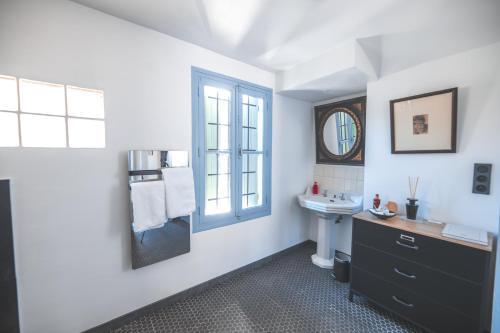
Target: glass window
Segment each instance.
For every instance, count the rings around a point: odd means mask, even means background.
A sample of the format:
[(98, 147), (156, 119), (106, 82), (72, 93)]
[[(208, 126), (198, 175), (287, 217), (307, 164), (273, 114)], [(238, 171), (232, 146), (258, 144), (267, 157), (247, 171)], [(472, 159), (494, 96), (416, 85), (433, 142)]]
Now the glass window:
[(76, 148), (105, 148), (105, 126), (104, 121), (99, 120), (95, 120), (74, 118), (68, 118), (68, 125), (69, 147)]
[(66, 126), (64, 117), (49, 116), (41, 115), (21, 114), (21, 131), (22, 145), (25, 147), (66, 147)]
[(263, 159), (263, 108), (264, 102), (263, 98), (255, 97), (243, 93), (242, 98), (241, 112), (242, 126), (242, 209), (250, 208), (262, 205), (262, 179)]
[(0, 147), (15, 147), (19, 146), (18, 117), (17, 113), (5, 112), (0, 112)]
[(18, 101), (17, 86), (17, 82), (16, 78), (7, 76), (0, 76), (0, 110), (7, 111), (18, 111)]
[(43, 82), (21, 79), (19, 80), (20, 98), (21, 103), (20, 108), (21, 112), (51, 115), (59, 115), (64, 116), (66, 113), (66, 106), (64, 85), (55, 84)]
[(8, 76), (0, 75), (0, 147), (44, 147), (105, 148), (105, 135), (103, 91), (23, 79), (18, 79)]
[(193, 148), (197, 153), (193, 158), (198, 209), (193, 216), (193, 231), (197, 232), (271, 214), (270, 213), (270, 169), (271, 158), (270, 153), (271, 105), (270, 101), (272, 90), (249, 84), (245, 82), (197, 69), (193, 71), (193, 110), (193, 129), (194, 133)]
[(225, 89), (221, 89), (208, 85), (204, 87), (205, 105), (206, 160), (205, 215), (212, 215), (231, 212), (231, 190), (230, 145), (230, 112), (231, 92)]
[(103, 92), (98, 90), (93, 90), (70, 86), (67, 86), (67, 92), (68, 114), (70, 116), (74, 116), (78, 117), (102, 119), (104, 118), (104, 99)]

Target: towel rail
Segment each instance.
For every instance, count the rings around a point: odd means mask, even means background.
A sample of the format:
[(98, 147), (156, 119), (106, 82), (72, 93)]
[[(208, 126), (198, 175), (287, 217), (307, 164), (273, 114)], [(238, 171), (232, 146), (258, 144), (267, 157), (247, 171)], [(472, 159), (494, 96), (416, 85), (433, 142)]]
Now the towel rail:
[[(145, 182), (163, 180), (161, 168), (184, 167), (189, 167), (188, 152), (186, 151), (171, 151), (149, 150), (130, 150), (128, 153), (128, 165), (129, 187), (129, 192), (131, 189), (130, 184)], [(133, 224), (133, 206), (131, 201), (130, 205), (131, 209), (131, 218)], [(142, 244), (146, 231), (144, 231), (139, 242)]]
[[(189, 167), (189, 158), (188, 151), (154, 150), (130, 150), (128, 153), (128, 185), (130, 192), (132, 184), (145, 182), (158, 181), (163, 179), (162, 169), (166, 168)], [(135, 269), (151, 263), (148, 258), (158, 256), (156, 254), (143, 257), (135, 248), (137, 246), (142, 246), (143, 242), (158, 242), (158, 236), (153, 236), (145, 239), (146, 231), (141, 232), (141, 234), (135, 234), (133, 226), (134, 215), (133, 206), (130, 194), (130, 208), (131, 230), (133, 236), (132, 257), (132, 267)], [(154, 246), (155, 251), (166, 244), (170, 243), (168, 238), (173, 236), (161, 236), (166, 238), (167, 241), (162, 241)], [(163, 253), (164, 257), (168, 258), (172, 256), (170, 253)], [(187, 243), (187, 252), (189, 252), (189, 237)], [(155, 234), (148, 233), (148, 237)], [(182, 253), (186, 252), (185, 248)], [(182, 246), (186, 247), (186, 243)], [(157, 258), (154, 262), (159, 260)]]
[(182, 167), (189, 167), (189, 162), (188, 153), (187, 151), (137, 150), (132, 150), (128, 152), (128, 168), (129, 184), (144, 181), (153, 181), (162, 179), (162, 174), (161, 169), (165, 168)]

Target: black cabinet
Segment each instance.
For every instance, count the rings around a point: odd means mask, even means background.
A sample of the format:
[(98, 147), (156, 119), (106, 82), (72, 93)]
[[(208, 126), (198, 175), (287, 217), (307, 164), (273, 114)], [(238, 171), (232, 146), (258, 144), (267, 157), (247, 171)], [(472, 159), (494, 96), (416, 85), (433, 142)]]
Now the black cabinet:
[(363, 295), (373, 302), (405, 318), (430, 332), (484, 332), (489, 327), (489, 319), (491, 296), (490, 274), (492, 261), (491, 256), (493, 240), (490, 234), (488, 247), (447, 239), (441, 236), (442, 225), (420, 225), (395, 218), (386, 222), (377, 220), (366, 213), (361, 213), (354, 216), (353, 228), (350, 297), (354, 294)]
[(0, 180), (0, 332), (4, 333), (19, 332), (17, 295), (16, 278), (15, 273), (13, 240), (10, 195), (10, 184), (9, 180)]

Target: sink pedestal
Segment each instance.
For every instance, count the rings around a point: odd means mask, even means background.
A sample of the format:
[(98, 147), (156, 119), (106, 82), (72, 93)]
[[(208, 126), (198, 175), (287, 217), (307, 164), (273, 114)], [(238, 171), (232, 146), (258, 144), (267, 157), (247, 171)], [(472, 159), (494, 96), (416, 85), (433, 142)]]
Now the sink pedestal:
[(311, 195), (309, 187), (304, 194), (298, 196), (299, 205), (304, 208), (313, 212), (318, 219), (317, 248), (317, 253), (312, 256), (312, 263), (320, 267), (330, 269), (334, 267), (335, 241), (335, 237), (331, 238), (332, 233), (331, 230), (337, 221), (337, 216), (339, 223), (342, 216), (350, 216), (361, 211), (363, 198), (362, 196), (352, 194), (345, 198), (345, 194), (341, 194), (337, 200), (337, 194), (332, 197), (325, 196)]
[(335, 237), (331, 238), (331, 228), (334, 227), (335, 222), (334, 219), (335, 215), (327, 214), (329, 215), (325, 215), (315, 214), (318, 218), (317, 243), (317, 253), (311, 256), (313, 264), (314, 264), (322, 268), (326, 268), (331, 269), (334, 265), (334, 257), (330, 254), (335, 252)]

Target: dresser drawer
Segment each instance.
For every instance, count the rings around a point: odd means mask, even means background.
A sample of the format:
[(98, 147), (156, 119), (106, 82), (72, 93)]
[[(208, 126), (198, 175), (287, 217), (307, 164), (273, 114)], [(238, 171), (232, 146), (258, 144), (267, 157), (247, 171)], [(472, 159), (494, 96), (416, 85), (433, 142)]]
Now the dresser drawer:
[(396, 284), (433, 300), (440, 304), (450, 307), (467, 316), (476, 319), (480, 319), (482, 289), (480, 285), (436, 271), (420, 265), (359, 244), (354, 244), (352, 250), (352, 266), (377, 275), (387, 281)]
[(353, 230), (353, 242), (366, 245), (420, 264), (434, 268), (450, 274), (458, 276), (477, 283), (483, 283), (485, 278), (484, 274), (489, 256), (486, 252), (461, 245), (403, 231), (389, 226), (390, 222), (388, 222), (388, 227), (358, 219), (354, 219)]
[(458, 333), (479, 332), (479, 321), (468, 318), (448, 308), (433, 302), (421, 295), (412, 292), (388, 282), (362, 270), (352, 267), (352, 272), (351, 289), (364, 295), (373, 301), (389, 310), (394, 312), (416, 323), (433, 332)]

